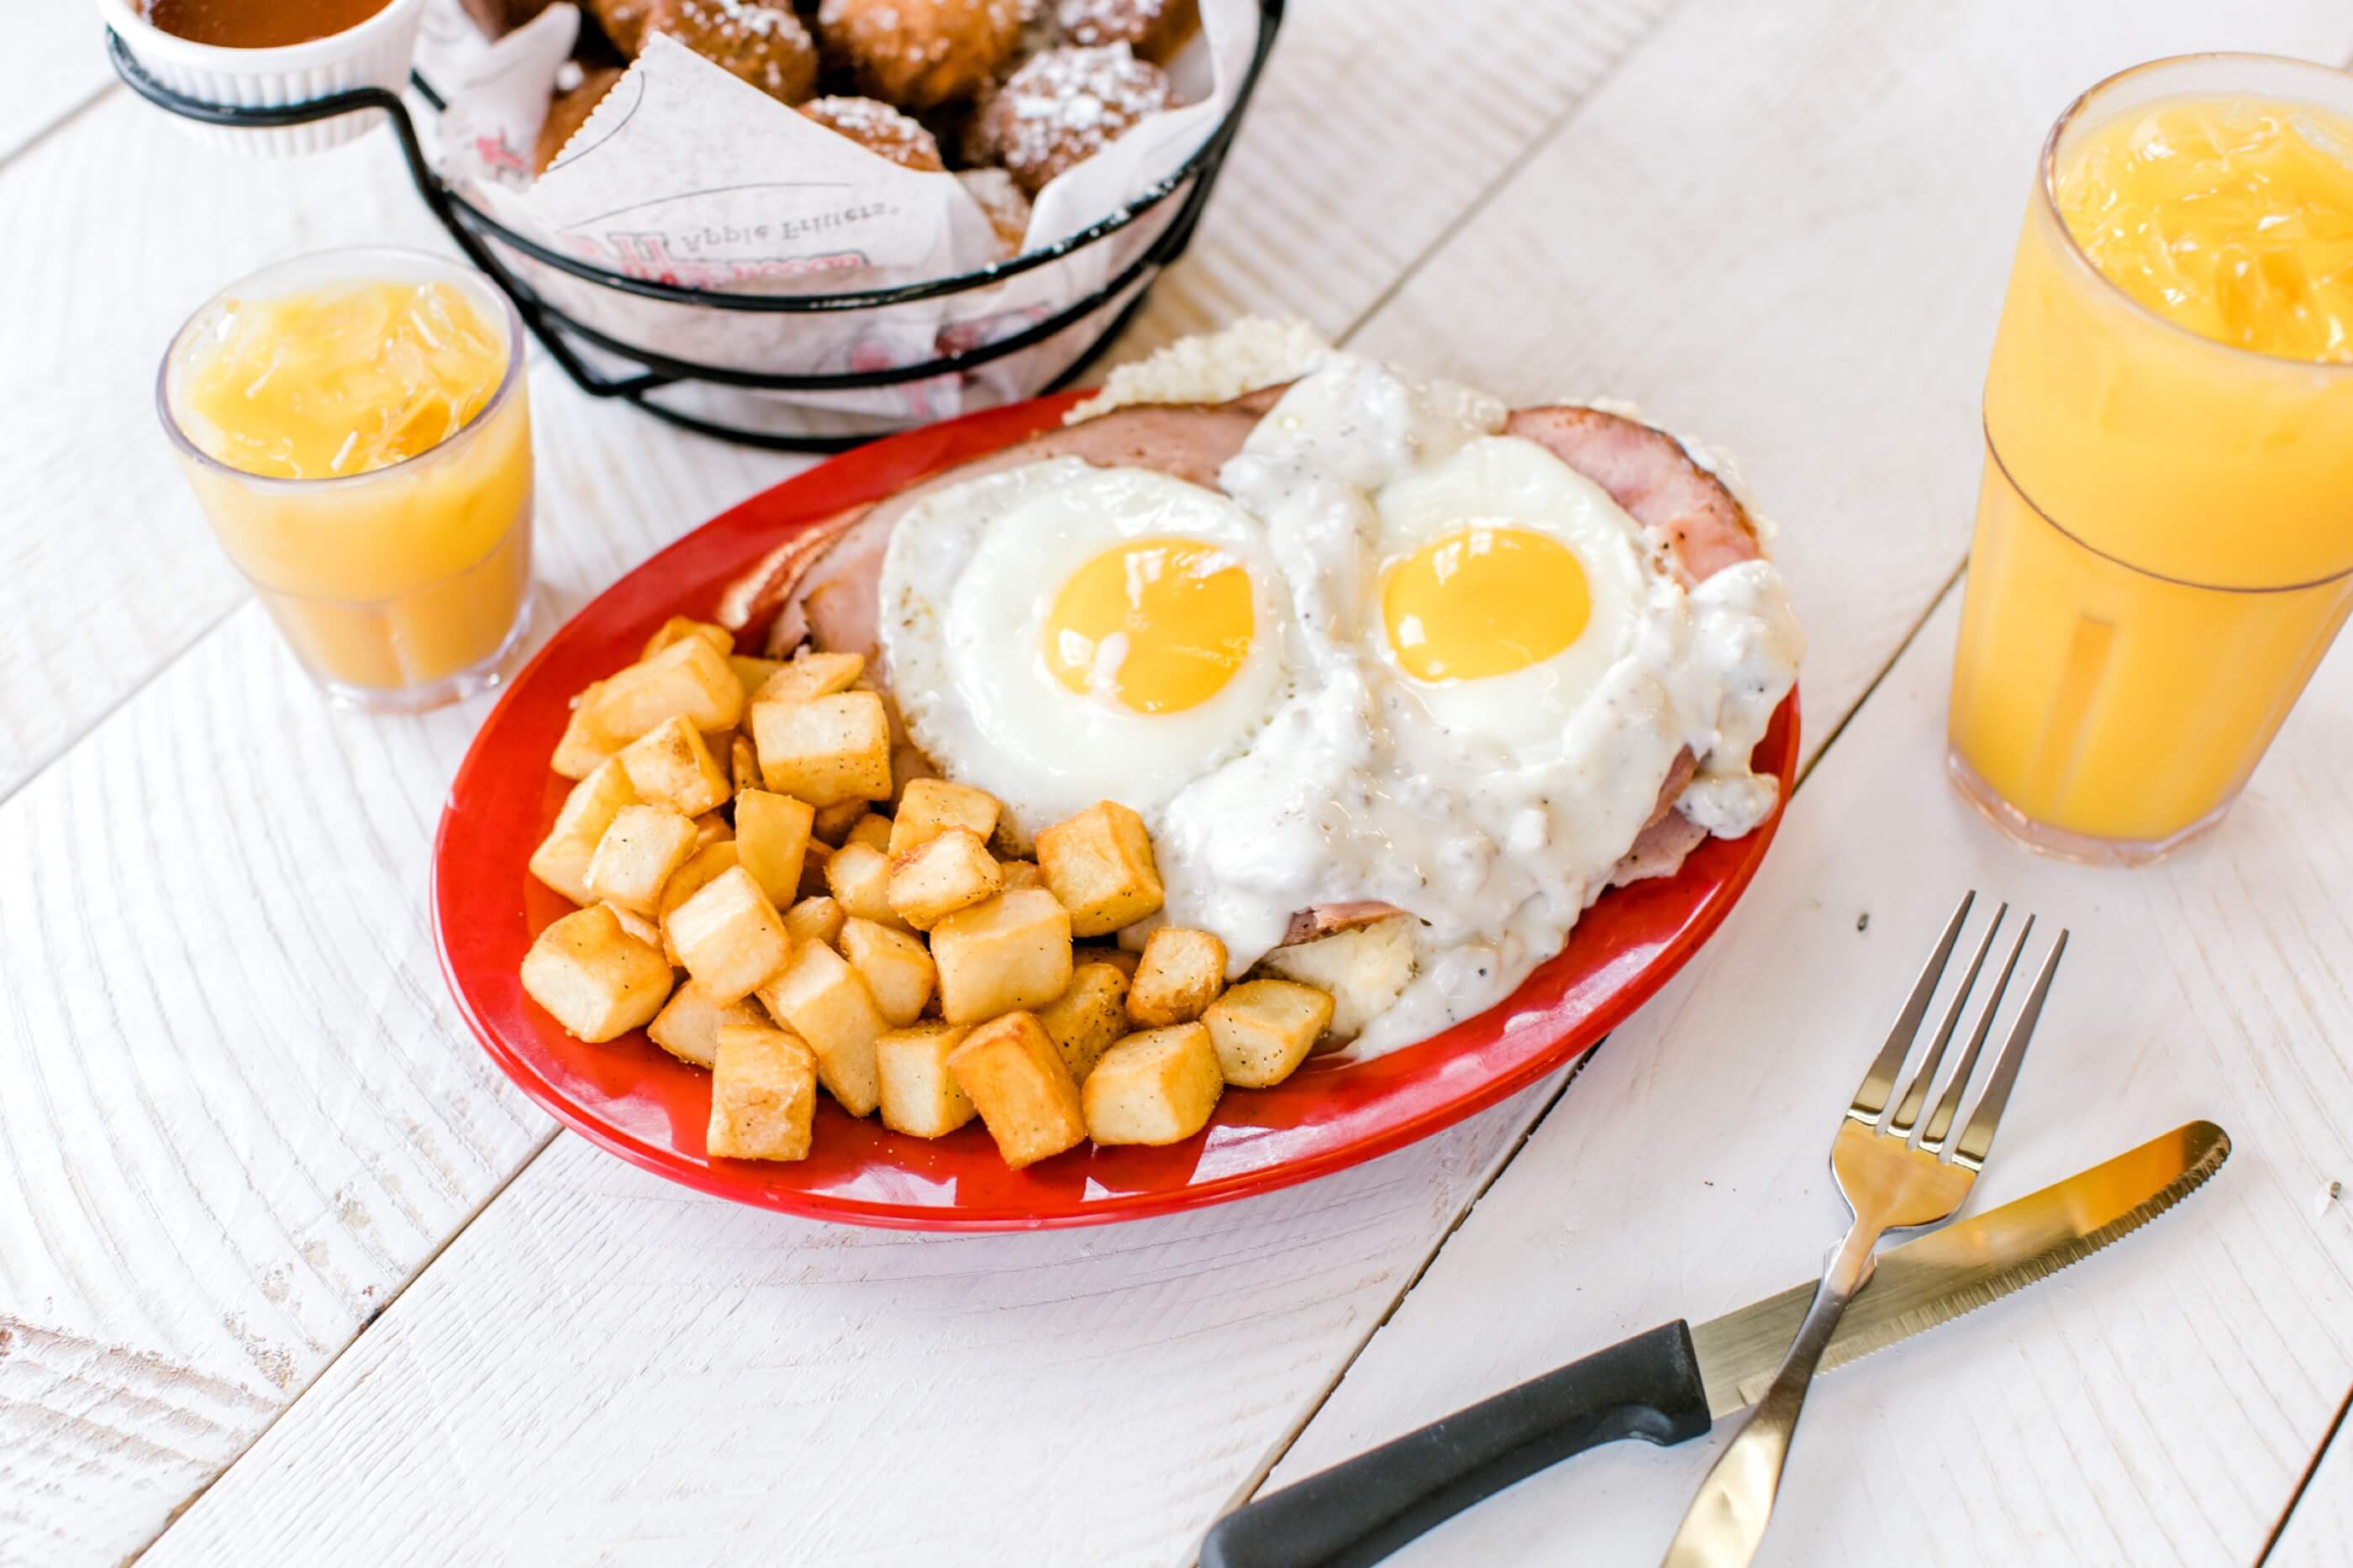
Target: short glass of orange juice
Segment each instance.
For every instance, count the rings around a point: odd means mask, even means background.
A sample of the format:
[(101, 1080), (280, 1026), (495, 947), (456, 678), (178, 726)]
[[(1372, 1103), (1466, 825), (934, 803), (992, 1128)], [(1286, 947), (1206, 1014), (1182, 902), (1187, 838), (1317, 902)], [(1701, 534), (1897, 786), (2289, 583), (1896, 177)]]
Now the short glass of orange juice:
[(336, 701), (375, 709), (416, 711), (495, 685), (526, 631), (533, 471), (522, 325), (512, 302), (475, 271), (422, 252), (365, 247), (301, 257), (245, 278), (205, 303), (175, 337), (158, 376), (158, 410), (204, 512), (305, 668)]
[(1987, 453), (1951, 696), (1949, 771), (1963, 794), (2005, 828), (2038, 848), (2093, 861), (2136, 863), (2158, 857), (2226, 813), (2353, 606), (2353, 76), (2302, 61), (2220, 54), (2157, 61), (2104, 81), (2066, 110), (2045, 142), (2001, 317), (1983, 401)]

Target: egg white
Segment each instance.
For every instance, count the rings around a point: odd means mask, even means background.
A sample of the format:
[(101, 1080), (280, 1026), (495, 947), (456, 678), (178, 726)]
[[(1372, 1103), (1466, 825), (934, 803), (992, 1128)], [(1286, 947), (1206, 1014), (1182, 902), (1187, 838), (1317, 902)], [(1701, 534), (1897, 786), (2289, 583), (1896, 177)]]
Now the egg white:
[(1515, 437), (1488, 437), (1468, 442), (1449, 458), (1387, 484), (1377, 493), (1379, 582), (1392, 566), (1439, 537), (1475, 525), (1518, 529), (1547, 536), (1574, 553), (1586, 575), (1590, 606), (1588, 623), (1577, 639), (1551, 657), (1506, 674), (1432, 681), (1415, 678), (1401, 668), (1376, 594), (1361, 622), (1379, 660), (1416, 698), (1432, 720), (1449, 730), (1490, 737), (1517, 754), (1556, 752), (1570, 719), (1600, 688), (1609, 670), (1631, 649), (1643, 622), (1652, 615), (1651, 586), (1659, 574), (1639, 526), (1602, 489), (1535, 443)]
[[(1075, 458), (1040, 462), (954, 487), (913, 510), (896, 525), (882, 564), (880, 635), (891, 683), (913, 739), (948, 776), (989, 791), (1004, 803), (1018, 837), (1111, 798), (1149, 816), (1187, 784), (1243, 751), (1287, 690), (1289, 596), (1257, 521), (1225, 496), (1151, 470), (1097, 468)], [(1213, 697), (1178, 712), (1140, 714), (1106, 695), (1073, 693), (1050, 671), (1043, 656), (1043, 627), (1063, 583), (1091, 560), (1124, 541), (1149, 536), (1204, 541), (1230, 552), (1250, 578), (1255, 625), (1248, 654)]]

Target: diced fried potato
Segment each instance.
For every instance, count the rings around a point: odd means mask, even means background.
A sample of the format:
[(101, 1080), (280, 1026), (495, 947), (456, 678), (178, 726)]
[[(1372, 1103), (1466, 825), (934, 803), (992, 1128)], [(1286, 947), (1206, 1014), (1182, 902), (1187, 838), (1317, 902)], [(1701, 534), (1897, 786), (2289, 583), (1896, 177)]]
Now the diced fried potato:
[(1045, 884), (1041, 870), (1036, 862), (1024, 859), (1011, 859), (999, 862), (1002, 886), (1007, 889), (1029, 888), (1044, 888)]
[(839, 693), (850, 688), (864, 672), (865, 659), (857, 653), (830, 653), (804, 648), (766, 678), (754, 694), (753, 701), (799, 702)]
[(948, 828), (904, 854), (892, 858), (887, 889), (891, 905), (910, 926), (927, 931), (944, 916), (994, 896), (1001, 888), (1001, 871), (981, 840), (965, 828)]
[(1071, 912), (1075, 935), (1103, 935), (1144, 918), (1162, 908), (1165, 895), (1145, 823), (1134, 811), (1114, 801), (1103, 801), (1037, 835), (1037, 858), (1048, 887)]
[(701, 735), (682, 716), (672, 716), (622, 750), (617, 758), (642, 802), (668, 806), (691, 818), (714, 810), (728, 800), (731, 786)]
[(1221, 1075), (1227, 1083), (1240, 1087), (1267, 1087), (1282, 1082), (1302, 1064), (1331, 1022), (1335, 1005), (1331, 994), (1299, 983), (1272, 979), (1253, 979), (1230, 986), (1203, 1013), (1202, 1021), (1209, 1030)]
[(529, 871), (548, 886), (580, 905), (596, 901), (586, 879), (597, 846), (621, 809), (639, 802), (618, 762), (607, 762), (581, 780), (570, 791), (551, 830), (529, 860)]
[(1309, 942), (1275, 949), (1260, 963), (1263, 970), (1331, 993), (1336, 1007), (1327, 1031), (1335, 1039), (1355, 1039), (1372, 1018), (1393, 1005), (1413, 976), (1417, 963), (1411, 916), (1401, 914)]
[(692, 819), (665, 806), (635, 805), (621, 807), (598, 842), (586, 878), (588, 889), (598, 900), (609, 900), (639, 913), (652, 916), (658, 910), (662, 885), (697, 847), (698, 830)]
[(1082, 943), (1074, 948), (1074, 963), (1103, 963), (1113, 964), (1132, 980), (1138, 967), (1141, 956), (1139, 952), (1114, 945)]
[(638, 739), (670, 717), (682, 716), (699, 731), (723, 731), (736, 725), (744, 710), (741, 689), (724, 658), (706, 638), (690, 636), (608, 678), (580, 708), (595, 729), (620, 744)]
[(758, 765), (756, 749), (749, 736), (738, 731), (731, 742), (729, 752), (729, 769), (731, 786), (738, 795), (746, 789), (765, 788), (765, 781)]
[(796, 947), (809, 942), (833, 944), (846, 924), (847, 915), (839, 901), (829, 896), (818, 895), (802, 899), (782, 912), (787, 932)]
[(713, 1067), (721, 1028), (731, 1025), (765, 1026), (767, 1016), (744, 998), (721, 1002), (702, 984), (691, 978), (675, 988), (665, 1006), (647, 1026), (648, 1037), (658, 1046), (678, 1058), (706, 1068)]
[(806, 1158), (811, 1149), (817, 1081), (813, 1052), (796, 1035), (760, 1024), (725, 1026), (719, 1033), (713, 1070), (712, 1115), (706, 1137), (706, 1151), (713, 1157), (787, 1161)]
[(1210, 932), (1164, 925), (1150, 931), (1133, 980), (1127, 1001), (1128, 1015), (1139, 1028), (1156, 1028), (1197, 1020), (1224, 987), (1228, 954), (1221, 940)]
[(837, 847), (849, 841), (849, 833), (871, 813), (870, 804), (859, 798), (839, 802), (817, 810), (813, 828), (814, 836), (824, 843)]
[(870, 812), (855, 822), (844, 836), (843, 844), (862, 844), (888, 854), (892, 826), (892, 818)]
[(641, 651), (640, 659), (649, 659), (667, 647), (688, 637), (700, 637), (710, 643), (723, 657), (733, 655), (734, 638), (727, 629), (714, 623), (701, 621), (683, 616), (673, 616), (649, 637)]
[(1037, 889), (1002, 893), (943, 918), (931, 932), (932, 953), (938, 969), (942, 1016), (950, 1023), (973, 1024), (1004, 1012), (1045, 1006), (1068, 989), (1072, 973), (1069, 915), (1049, 892)]
[(1204, 1024), (1189, 1023), (1128, 1035), (1111, 1047), (1087, 1079), (1082, 1091), (1082, 1107), (1090, 1137), (1099, 1144), (1169, 1145), (1195, 1135), (1208, 1123), (1224, 1087), (1210, 1034)]
[(947, 1058), (961, 1045), (970, 1031), (965, 1027), (932, 1022), (914, 1024), (885, 1033), (876, 1041), (881, 1119), (892, 1130), (919, 1137), (939, 1138), (965, 1124), (976, 1115), (974, 1104), (947, 1068)]
[(866, 1116), (877, 1108), (880, 1092), (874, 1043), (889, 1027), (860, 975), (833, 949), (814, 942), (799, 949), (784, 969), (761, 986), (756, 995), (772, 1017), (805, 1040), (816, 1056), (818, 1078), (829, 1093), (852, 1115)]
[(604, 684), (597, 681), (576, 696), (564, 733), (551, 757), (551, 769), (563, 776), (576, 779), (585, 778), (619, 751), (621, 743), (600, 731), (589, 717), (590, 706)]
[(1082, 1084), (1106, 1050), (1130, 1030), (1124, 1005), (1129, 987), (1128, 974), (1112, 964), (1088, 962), (1075, 966), (1070, 985), (1057, 1000), (1036, 1012), (1039, 1022), (1055, 1043), (1074, 1080)]
[(612, 910), (623, 931), (633, 938), (659, 949), (664, 946), (659, 926), (655, 921), (607, 900), (601, 906)]
[(975, 1027), (947, 1057), (948, 1070), (973, 1103), (1008, 1164), (1016, 1170), (1071, 1148), (1087, 1136), (1081, 1095), (1052, 1041), (1033, 1015), (1014, 1010)]
[(873, 691), (853, 690), (795, 702), (764, 698), (751, 709), (751, 723), (766, 786), (821, 806), (850, 799), (884, 800), (892, 794), (888, 721), (881, 697)]
[(849, 844), (832, 853), (827, 864), (826, 880), (828, 889), (848, 914), (897, 929), (912, 930), (888, 901), (890, 863), (882, 852), (865, 844)]
[(659, 951), (625, 932), (612, 909), (599, 904), (572, 913), (550, 924), (538, 935), (521, 964), (521, 980), (526, 994), (573, 1036), (590, 1042), (605, 1042), (649, 1022), (660, 1009), (670, 990), (673, 974)]
[(736, 836), (734, 826), (725, 815), (713, 811), (694, 818), (697, 832), (696, 847), (698, 851), (714, 843), (732, 842)]
[(780, 915), (746, 870), (739, 865), (723, 870), (672, 911), (665, 927), (684, 967), (715, 999), (734, 1000), (753, 992), (786, 964), (790, 946)]
[(1001, 807), (995, 797), (977, 788), (934, 778), (912, 780), (903, 790), (891, 823), (887, 849), (894, 860), (951, 828), (963, 828), (986, 846), (995, 829)]
[(746, 708), (767, 680), (786, 666), (785, 660), (730, 653), (728, 662), (744, 694)]
[(670, 927), (672, 914), (684, 902), (721, 873), (740, 864), (737, 849), (732, 839), (709, 843), (697, 849), (664, 883), (658, 910), (661, 949), (670, 963), (682, 967)]
[(795, 901), (805, 864), (814, 811), (807, 804), (792, 797), (757, 789), (745, 791), (736, 798), (734, 813), (735, 837), (742, 865), (780, 909)]
[(839, 950), (866, 983), (886, 1021), (894, 1028), (904, 1028), (920, 1016), (932, 996), (936, 984), (935, 963), (920, 938), (865, 919), (848, 919), (839, 934)]

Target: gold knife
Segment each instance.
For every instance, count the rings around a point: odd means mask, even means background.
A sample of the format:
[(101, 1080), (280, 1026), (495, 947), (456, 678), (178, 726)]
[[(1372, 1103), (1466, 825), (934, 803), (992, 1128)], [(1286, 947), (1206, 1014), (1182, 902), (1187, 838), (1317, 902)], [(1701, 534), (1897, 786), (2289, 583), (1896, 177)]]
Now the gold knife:
[[(1600, 1443), (1630, 1437), (1667, 1446), (1703, 1435), (1715, 1419), (1746, 1407), (1768, 1385), (1816, 1289), (1811, 1280), (1695, 1326), (1678, 1320), (1521, 1384), (1241, 1508), (1210, 1529), (1199, 1556), (1200, 1568), (1365, 1568), (1452, 1514), (1539, 1469)], [(2042, 1190), (1880, 1253), (1873, 1279), (1854, 1300), (1823, 1356), (1826, 1372), (1992, 1302), (2075, 1262), (2168, 1210), (2221, 1168), (2232, 1147), (2222, 1129), (2197, 1121)]]

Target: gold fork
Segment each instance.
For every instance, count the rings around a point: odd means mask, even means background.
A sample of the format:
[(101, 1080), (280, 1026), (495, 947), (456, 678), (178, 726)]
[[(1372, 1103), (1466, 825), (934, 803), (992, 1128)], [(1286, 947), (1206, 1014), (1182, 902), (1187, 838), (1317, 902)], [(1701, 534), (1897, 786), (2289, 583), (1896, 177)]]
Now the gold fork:
[(1975, 900), (1965, 894), (1839, 1125), (1831, 1156), (1831, 1169), (1854, 1220), (1831, 1256), (1816, 1295), (1772, 1384), (1707, 1474), (1666, 1552), (1662, 1568), (1743, 1568), (1753, 1560), (1770, 1515), (1790, 1442), (1818, 1363), (1847, 1304), (1872, 1277), (1874, 1247), (1886, 1232), (1934, 1225), (1950, 1217), (1961, 1208), (1984, 1162), (2067, 941), (2063, 928), (2013, 1023), (1958, 1141), (1947, 1144), (2004, 993), (2034, 926), (2029, 914), (1925, 1127), (1918, 1123), (1937, 1071), (2008, 907), (1997, 909), (1920, 1064), (1890, 1113), (1889, 1098)]

